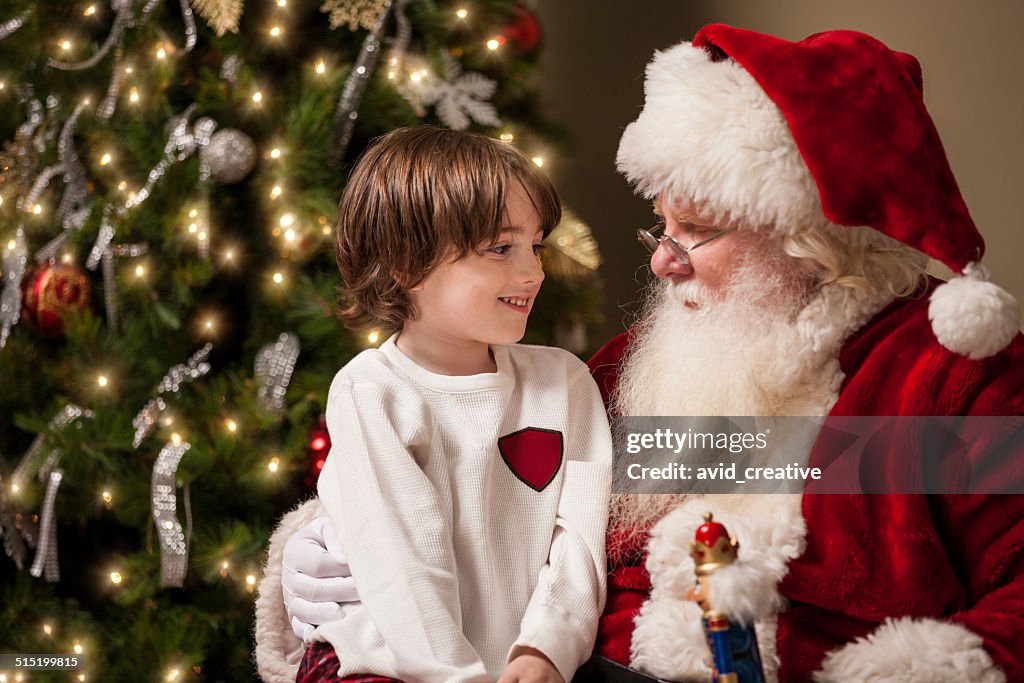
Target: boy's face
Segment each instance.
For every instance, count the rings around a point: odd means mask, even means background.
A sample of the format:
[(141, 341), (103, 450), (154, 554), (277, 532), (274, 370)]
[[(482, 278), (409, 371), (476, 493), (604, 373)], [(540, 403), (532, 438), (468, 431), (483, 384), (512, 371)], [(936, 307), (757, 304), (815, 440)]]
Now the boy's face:
[(417, 319), (406, 324), (406, 331), (429, 334), (438, 341), (459, 346), (515, 343), (523, 337), (529, 315), (544, 277), (538, 251), (543, 237), (539, 218), (525, 189), (517, 182), (507, 201), (504, 229), (495, 244), (479, 246), (478, 252), (471, 252), (464, 258), (438, 266), (418, 285), (409, 292), (419, 314)]

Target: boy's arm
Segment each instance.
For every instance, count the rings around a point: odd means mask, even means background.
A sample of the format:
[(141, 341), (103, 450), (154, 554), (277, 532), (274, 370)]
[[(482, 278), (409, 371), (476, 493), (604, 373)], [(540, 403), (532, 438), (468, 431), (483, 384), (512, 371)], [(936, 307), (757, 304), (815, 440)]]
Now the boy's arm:
[(509, 653), (509, 661), (530, 648), (538, 649), (552, 662), (566, 681), (571, 680), (575, 671), (588, 657), (593, 649), (598, 621), (604, 606), (606, 585), (605, 537), (611, 480), (612, 444), (606, 413), (597, 387), (584, 366), (580, 366), (581, 371), (569, 384), (569, 420), (566, 443), (566, 468), (548, 562), (540, 572), (538, 582), (523, 618), (519, 637)]
[[(451, 535), (450, 506), (417, 463), (399, 429), (399, 423), (421, 420), (416, 413), (402, 412), (399, 402), (376, 386), (340, 384), (332, 392), (326, 417), (333, 448), (318, 482), (320, 500), (341, 537), (363, 605), (386, 646), (368, 661), (362, 649), (381, 645), (371, 633), (344, 633), (348, 618), (320, 627), (337, 651), (343, 674), (367, 672), (408, 680), (437, 681), (486, 681), (486, 671), (477, 653), (462, 633), (460, 600)], [(391, 665), (382, 670), (382, 658)]]

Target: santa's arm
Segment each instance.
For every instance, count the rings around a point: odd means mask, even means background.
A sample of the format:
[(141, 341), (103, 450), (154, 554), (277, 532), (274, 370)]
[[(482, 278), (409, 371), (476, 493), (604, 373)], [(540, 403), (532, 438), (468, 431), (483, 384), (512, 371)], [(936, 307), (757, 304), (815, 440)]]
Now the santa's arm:
[(1024, 496), (978, 496), (948, 496), (955, 510), (959, 509), (952, 522), (946, 522), (948, 534), (960, 526), (970, 534), (958, 535), (955, 545), (966, 557), (963, 572), (974, 602), (971, 607), (944, 619), (907, 617), (888, 620), (869, 635), (835, 650), (826, 657), (815, 679), (821, 683), (852, 680), (876, 682), (903, 680), (908, 671), (919, 672), (924, 680), (943, 682), (991, 683), (1024, 680), (1024, 653), (1021, 649), (1021, 635), (1024, 631)]
[(816, 677), (819, 682), (858, 680), (878, 682), (899, 680), (909, 672), (919, 673), (923, 680), (978, 683), (1024, 680), (1024, 653), (1021, 649), (1021, 635), (1024, 631), (1024, 495), (948, 495), (931, 497), (932, 510), (952, 562), (961, 577), (971, 606), (944, 618), (904, 618), (889, 619), (867, 636), (841, 647), (828, 655)]

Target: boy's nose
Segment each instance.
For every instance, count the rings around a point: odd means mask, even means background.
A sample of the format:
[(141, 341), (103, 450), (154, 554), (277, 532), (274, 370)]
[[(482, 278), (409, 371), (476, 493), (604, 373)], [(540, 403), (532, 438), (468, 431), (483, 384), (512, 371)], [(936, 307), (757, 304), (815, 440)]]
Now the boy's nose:
[(535, 255), (531, 251), (530, 256), (524, 259), (521, 263), (518, 272), (519, 280), (525, 284), (538, 284), (543, 281), (545, 276), (540, 258)]

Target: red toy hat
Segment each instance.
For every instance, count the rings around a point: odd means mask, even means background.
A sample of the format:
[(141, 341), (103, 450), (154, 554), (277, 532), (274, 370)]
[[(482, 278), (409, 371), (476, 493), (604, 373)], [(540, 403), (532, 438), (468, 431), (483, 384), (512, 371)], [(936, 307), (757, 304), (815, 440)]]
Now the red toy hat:
[(830, 31), (795, 42), (718, 24), (703, 27), (693, 40), (657, 54), (647, 68), (645, 109), (623, 134), (617, 158), (618, 168), (648, 197), (665, 192), (694, 200), (721, 218), (738, 218), (751, 227), (785, 235), (822, 228), (830, 223), (845, 226), (867, 226), (920, 251), (965, 275), (935, 290), (928, 311), (939, 343), (958, 353), (978, 359), (999, 352), (1014, 337), (1020, 324), (1017, 303), (1008, 293), (987, 281), (988, 272), (979, 262), (985, 247), (957, 187), (938, 134), (923, 102), (921, 68), (913, 56), (891, 50), (871, 36), (851, 31)]
[(712, 513), (708, 512), (703, 515), (704, 522), (695, 532), (694, 541), (690, 543), (690, 554), (694, 562), (696, 575), (702, 576), (712, 573), (719, 569), (730, 565), (737, 559), (738, 543), (735, 538), (730, 537), (726, 528), (723, 524), (714, 521)]

